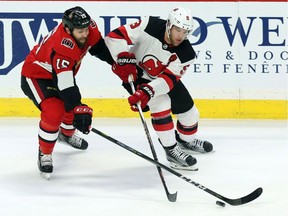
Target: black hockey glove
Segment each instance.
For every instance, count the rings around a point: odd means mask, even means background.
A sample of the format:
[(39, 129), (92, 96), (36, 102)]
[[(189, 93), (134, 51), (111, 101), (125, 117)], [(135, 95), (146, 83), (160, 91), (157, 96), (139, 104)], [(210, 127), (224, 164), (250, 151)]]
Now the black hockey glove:
[(77, 106), (73, 109), (74, 115), (73, 126), (80, 131), (85, 134), (88, 134), (90, 131), (91, 126), (92, 122), (92, 117), (93, 109), (84, 104)]

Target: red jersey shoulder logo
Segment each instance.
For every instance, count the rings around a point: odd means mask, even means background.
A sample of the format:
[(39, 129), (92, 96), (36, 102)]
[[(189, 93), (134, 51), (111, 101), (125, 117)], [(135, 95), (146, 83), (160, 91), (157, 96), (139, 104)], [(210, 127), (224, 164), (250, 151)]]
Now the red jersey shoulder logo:
[(68, 48), (73, 49), (74, 47), (74, 42), (69, 38), (63, 38), (61, 42), (61, 45), (63, 45)]
[(96, 28), (97, 26), (96, 22), (92, 19), (91, 18), (90, 25), (92, 28)]
[(140, 20), (134, 23), (130, 24), (130, 28), (132, 29), (136, 28), (140, 25), (142, 21)]

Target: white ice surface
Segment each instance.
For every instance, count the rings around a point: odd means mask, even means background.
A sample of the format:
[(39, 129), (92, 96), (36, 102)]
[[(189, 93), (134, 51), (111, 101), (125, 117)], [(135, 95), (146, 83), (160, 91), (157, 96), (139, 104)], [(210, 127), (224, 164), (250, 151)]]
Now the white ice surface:
[[(54, 171), (49, 182), (40, 177), (37, 166), (37, 146), (38, 118), (0, 118), (0, 216), (107, 216), (189, 216), (288, 216), (288, 169), (287, 165), (288, 157), (287, 121), (259, 120), (200, 120), (198, 137), (207, 139), (213, 143), (215, 151), (210, 154), (194, 154), (198, 161), (199, 172), (177, 171), (189, 178), (228, 198), (237, 198), (245, 195), (262, 186), (264, 191), (259, 198), (250, 203), (240, 206), (231, 206), (227, 203), (224, 209), (216, 205), (217, 198), (170, 173), (163, 170), (164, 177), (171, 193), (178, 191), (177, 202), (173, 203), (168, 201), (155, 166), (149, 162), (139, 157), (92, 132), (88, 135), (83, 135), (89, 143), (89, 148), (85, 151), (80, 151), (57, 142), (53, 155), (54, 165)], [(151, 157), (151, 152), (140, 119), (93, 119), (93, 127)], [(168, 165), (163, 149), (160, 145), (148, 119), (147, 122), (159, 160), (163, 164)]]

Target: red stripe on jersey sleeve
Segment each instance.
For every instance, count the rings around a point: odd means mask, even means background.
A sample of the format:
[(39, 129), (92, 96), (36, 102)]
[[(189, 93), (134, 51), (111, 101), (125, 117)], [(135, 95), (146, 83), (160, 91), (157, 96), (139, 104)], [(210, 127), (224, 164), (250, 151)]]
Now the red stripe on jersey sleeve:
[(126, 28), (124, 26), (120, 26), (120, 27), (115, 30), (114, 30), (108, 34), (108, 37), (116, 39), (122, 39), (126, 40), (128, 45), (132, 45), (132, 42), (128, 35)]
[[(163, 78), (169, 87), (170, 91), (174, 86), (175, 82), (179, 81), (180, 79), (180, 77), (176, 76), (170, 71), (167, 68), (166, 70), (165, 68), (164, 73), (161, 74), (157, 77)], [(172, 76), (173, 78), (173, 79), (171, 78)]]

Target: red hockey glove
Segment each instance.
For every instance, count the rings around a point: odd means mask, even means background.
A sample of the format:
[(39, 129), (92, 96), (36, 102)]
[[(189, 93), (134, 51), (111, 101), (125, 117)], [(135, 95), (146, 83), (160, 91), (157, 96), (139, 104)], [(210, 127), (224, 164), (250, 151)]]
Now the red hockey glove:
[(131, 73), (133, 76), (134, 81), (135, 81), (137, 77), (136, 60), (134, 53), (124, 52), (123, 52), (118, 55), (118, 58), (116, 63), (115, 61), (112, 65), (112, 71), (117, 75), (121, 78), (120, 79), (126, 83), (128, 83), (128, 77)]
[(138, 101), (139, 103), (140, 101), (141, 109), (144, 109), (149, 101), (154, 95), (154, 91), (152, 87), (150, 85), (146, 84), (141, 84), (143, 85), (138, 86), (137, 91), (128, 98), (128, 101), (130, 105), (131, 110), (134, 111), (138, 111), (137, 105)]
[(77, 106), (73, 109), (74, 115), (73, 126), (80, 131), (85, 134), (88, 134), (90, 131), (92, 121), (92, 117), (93, 109), (84, 104)]

